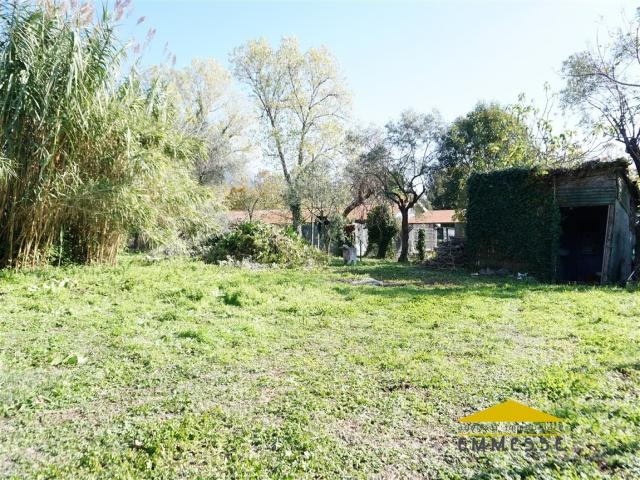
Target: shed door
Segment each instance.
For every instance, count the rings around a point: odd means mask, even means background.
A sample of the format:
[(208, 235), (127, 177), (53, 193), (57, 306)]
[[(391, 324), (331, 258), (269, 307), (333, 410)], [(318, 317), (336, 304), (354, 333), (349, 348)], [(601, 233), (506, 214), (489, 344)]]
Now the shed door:
[(589, 283), (600, 283), (603, 278), (603, 266), (605, 239), (607, 226), (608, 206), (593, 206), (589, 207), (561, 208), (561, 233), (558, 257), (558, 281), (571, 281)]

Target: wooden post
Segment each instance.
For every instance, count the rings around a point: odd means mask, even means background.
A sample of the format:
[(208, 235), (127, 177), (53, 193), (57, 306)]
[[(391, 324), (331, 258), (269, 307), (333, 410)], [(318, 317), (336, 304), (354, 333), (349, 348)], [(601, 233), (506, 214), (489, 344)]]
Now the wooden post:
[(603, 257), (601, 277), (601, 284), (605, 284), (609, 280), (608, 276), (609, 272), (608, 271), (610, 263), (615, 217), (615, 204), (608, 206), (607, 219), (605, 237), (605, 241), (603, 251)]

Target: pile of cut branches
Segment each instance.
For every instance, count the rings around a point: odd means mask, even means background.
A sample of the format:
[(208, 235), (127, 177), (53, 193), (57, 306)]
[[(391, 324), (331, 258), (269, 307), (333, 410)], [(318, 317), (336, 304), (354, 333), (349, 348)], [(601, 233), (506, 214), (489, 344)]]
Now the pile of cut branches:
[(466, 263), (465, 246), (463, 240), (455, 238), (442, 242), (436, 247), (433, 255), (425, 262), (425, 267), (438, 270), (452, 270), (463, 267)]

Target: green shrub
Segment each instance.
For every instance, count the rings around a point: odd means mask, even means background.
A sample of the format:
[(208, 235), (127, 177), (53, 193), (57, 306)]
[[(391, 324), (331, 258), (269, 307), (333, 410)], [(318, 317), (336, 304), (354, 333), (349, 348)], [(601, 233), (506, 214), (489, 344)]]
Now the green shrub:
[(191, 329), (187, 329), (179, 332), (176, 334), (177, 338), (184, 339), (189, 339), (194, 340), (198, 342), (206, 342), (206, 338), (205, 334), (201, 331)]
[(399, 230), (397, 223), (387, 205), (378, 205), (371, 210), (367, 216), (366, 224), (368, 235), (368, 252), (372, 249), (374, 245), (377, 246), (376, 258), (386, 258), (389, 251), (389, 247)]
[(327, 226), (327, 231), (326, 240), (327, 252), (338, 256), (342, 256), (342, 245), (353, 246), (350, 238), (347, 237), (345, 233), (346, 219), (341, 215), (334, 215), (329, 218), (329, 222)]
[(424, 261), (425, 257), (426, 247), (426, 238), (425, 231), (422, 229), (418, 230), (417, 249), (418, 257), (420, 261)]
[(238, 307), (245, 307), (259, 305), (265, 302), (265, 296), (258, 290), (247, 285), (231, 287), (223, 287), (221, 297), (223, 304)]
[(169, 310), (161, 313), (155, 314), (154, 319), (160, 322), (178, 321), (180, 318), (179, 314), (174, 310)]
[(242, 292), (236, 289), (236, 290), (225, 291), (222, 297), (223, 303), (227, 305), (236, 306), (240, 307), (243, 306), (242, 297)]
[(249, 260), (261, 264), (276, 264), (289, 267), (318, 263), (326, 258), (323, 254), (311, 246), (291, 231), (258, 222), (246, 222), (234, 225), (229, 231), (209, 237), (203, 245), (202, 259), (207, 263), (215, 263), (230, 259), (237, 261)]

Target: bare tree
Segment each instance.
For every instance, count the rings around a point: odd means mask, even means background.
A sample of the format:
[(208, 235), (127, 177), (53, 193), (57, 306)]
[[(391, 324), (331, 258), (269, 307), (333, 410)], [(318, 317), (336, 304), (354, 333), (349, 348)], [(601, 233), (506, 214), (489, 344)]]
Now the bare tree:
[(201, 185), (219, 184), (240, 173), (246, 162), (246, 158), (252, 147), (248, 132), (250, 116), (239, 92), (234, 89), (230, 73), (213, 59), (194, 59), (189, 66), (179, 70), (169, 69), (165, 67), (153, 67), (151, 72), (165, 81), (171, 89), (179, 111), (180, 127), (194, 137), (202, 139), (205, 147), (195, 160), (195, 175)]
[(325, 48), (310, 49), (302, 53), (295, 39), (283, 39), (279, 49), (273, 50), (265, 40), (254, 40), (234, 50), (232, 57), (235, 76), (249, 88), (262, 122), (264, 138), (265, 154), (279, 164), (288, 189), (287, 201), (292, 214), (294, 226), (299, 229), (302, 222), (302, 199), (300, 193), (301, 178), (310, 167), (337, 154), (342, 138), (343, 123), (348, 97), (335, 60)]
[(312, 245), (316, 240), (319, 247), (322, 238), (328, 252), (331, 242), (336, 239), (331, 235), (339, 228), (333, 228), (339, 219), (341, 227), (344, 222), (341, 214), (348, 197), (348, 190), (347, 185), (339, 170), (326, 162), (322, 162), (307, 171), (302, 179), (300, 190), (304, 208), (309, 214), (312, 224)]
[(231, 187), (226, 197), (225, 203), (229, 209), (236, 210), (241, 210), (247, 213), (249, 222), (253, 222), (255, 211), (259, 208), (281, 208), (284, 187), (280, 178), (277, 178), (268, 171), (262, 169), (252, 181), (244, 181), (239, 185)]
[(519, 123), (525, 127), (528, 146), (526, 155), (530, 155), (532, 164), (551, 166), (566, 166), (576, 164), (592, 156), (597, 156), (606, 150), (608, 141), (604, 141), (592, 132), (580, 132), (574, 129), (563, 129), (558, 131), (555, 123), (562, 112), (556, 108), (560, 97), (560, 93), (552, 91), (549, 84), (545, 83), (544, 87), (545, 95), (545, 100), (539, 108), (533, 100), (527, 98), (524, 93), (520, 94), (516, 103), (507, 106), (506, 111), (515, 117)]
[(640, 17), (638, 13), (635, 18), (624, 27), (608, 34), (605, 43), (598, 39), (594, 48), (573, 54), (564, 62), (562, 70), (566, 83), (561, 95), (564, 105), (580, 112), (586, 125), (614, 140), (621, 143), (633, 161), (637, 171), (640, 171)]

